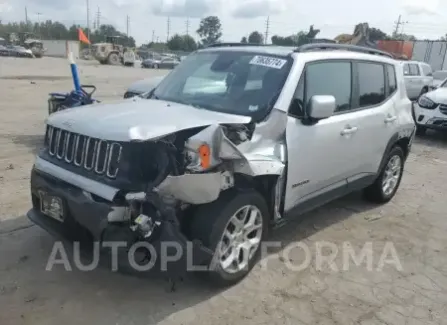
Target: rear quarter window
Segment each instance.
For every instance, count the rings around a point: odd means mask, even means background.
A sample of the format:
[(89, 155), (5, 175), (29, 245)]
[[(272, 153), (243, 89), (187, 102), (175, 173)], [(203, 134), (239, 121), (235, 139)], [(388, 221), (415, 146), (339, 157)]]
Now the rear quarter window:
[(421, 75), (420, 71), (419, 66), (418, 64), (409, 64), (410, 71), (410, 75), (413, 76), (419, 76)]

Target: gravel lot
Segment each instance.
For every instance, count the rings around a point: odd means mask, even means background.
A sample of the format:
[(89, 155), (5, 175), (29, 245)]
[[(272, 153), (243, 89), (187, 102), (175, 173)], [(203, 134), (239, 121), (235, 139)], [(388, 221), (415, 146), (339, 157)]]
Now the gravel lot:
[[(75, 270), (68, 272), (58, 265), (51, 271), (44, 271), (55, 239), (27, 221), (25, 214), (30, 207), (29, 176), (35, 153), (42, 141), (49, 92), (72, 90), (69, 68), (65, 60), (45, 58), (35, 60), (0, 58), (0, 232), (0, 325), (19, 324), (47, 325), (58, 324), (124, 324), (294, 324), (387, 324), (392, 325), (447, 324), (447, 228), (445, 191), (447, 187), (447, 139), (444, 134), (435, 133), (416, 139), (399, 192), (392, 202), (383, 206), (366, 205), (356, 194), (330, 204), (273, 233), (273, 238), (283, 243), (283, 249), (270, 253), (264, 269), (260, 263), (242, 283), (224, 291), (212, 289), (194, 278), (187, 278), (174, 289), (160, 278), (144, 278), (114, 273), (106, 269), (83, 272)], [(80, 69), (83, 83), (96, 85), (98, 89), (96, 97), (103, 101), (119, 99), (131, 82), (149, 76), (166, 72), (132, 68), (101, 66), (91, 62), (81, 62)], [(357, 254), (370, 241), (373, 254), (372, 269), (364, 262), (357, 266), (351, 261), (349, 269), (344, 270), (343, 242), (349, 242)], [(334, 243), (338, 251), (333, 267), (319, 268), (316, 257), (317, 243), (323, 241)], [(302, 249), (287, 250), (288, 246), (300, 241), (308, 246), (312, 254), (310, 266), (302, 270), (290, 270), (289, 264), (300, 265), (306, 257)], [(402, 265), (401, 269), (392, 264), (386, 264), (381, 268), (381, 255), (387, 242), (392, 244)], [(324, 255), (332, 253), (325, 248)]]

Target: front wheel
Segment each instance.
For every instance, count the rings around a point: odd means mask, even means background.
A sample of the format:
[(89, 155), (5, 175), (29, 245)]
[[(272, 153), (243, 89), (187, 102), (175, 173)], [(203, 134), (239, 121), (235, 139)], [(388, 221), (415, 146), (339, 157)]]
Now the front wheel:
[(112, 54), (109, 54), (108, 59), (109, 60), (107, 60), (110, 65), (121, 65), (121, 61), (118, 55), (119, 54), (114, 53), (110, 53)]
[(195, 214), (191, 227), (191, 234), (194, 239), (200, 240), (203, 244), (214, 252), (214, 256), (209, 266), (208, 277), (215, 285), (226, 286), (235, 284), (244, 278), (254, 266), (259, 256), (261, 243), (268, 233), (269, 211), (264, 197), (254, 190), (242, 191), (230, 190), (221, 194), (219, 199), (211, 203), (199, 206)]
[(365, 189), (364, 194), (367, 200), (378, 203), (385, 203), (391, 200), (394, 196), (400, 184), (403, 172), (405, 159), (403, 149), (399, 146), (395, 146), (388, 154), (385, 162), (381, 170), (379, 175), (374, 183)]

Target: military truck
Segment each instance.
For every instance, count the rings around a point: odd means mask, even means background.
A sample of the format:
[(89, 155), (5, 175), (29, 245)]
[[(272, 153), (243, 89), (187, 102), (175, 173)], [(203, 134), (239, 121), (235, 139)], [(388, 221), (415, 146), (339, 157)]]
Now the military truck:
[(129, 55), (131, 50), (122, 45), (124, 37), (120, 36), (106, 36), (106, 42), (96, 43), (92, 45), (92, 54), (95, 58), (98, 61), (102, 64), (118, 65), (122, 65), (133, 66), (135, 59), (135, 55)]

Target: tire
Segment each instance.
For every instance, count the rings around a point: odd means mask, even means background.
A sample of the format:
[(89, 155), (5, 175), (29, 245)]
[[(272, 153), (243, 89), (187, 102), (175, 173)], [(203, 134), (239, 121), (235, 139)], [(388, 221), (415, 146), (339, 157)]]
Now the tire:
[(416, 135), (421, 136), (425, 135), (427, 130), (426, 127), (422, 126), (416, 124)]
[[(190, 230), (193, 239), (200, 240), (203, 245), (215, 252), (214, 259), (209, 263), (209, 268), (205, 275), (210, 282), (218, 286), (227, 286), (232, 285), (240, 281), (251, 271), (259, 257), (261, 244), (266, 237), (268, 232), (268, 225), (270, 220), (268, 207), (263, 196), (254, 190), (239, 191), (237, 190), (229, 190), (221, 194), (222, 195), (215, 201), (205, 205), (198, 206), (194, 214)], [(225, 247), (226, 236), (224, 236), (224, 230), (235, 231), (234, 225), (231, 221), (237, 211), (241, 211), (239, 215), (243, 213), (242, 208), (250, 206), (261, 215), (255, 218), (262, 221), (260, 228), (252, 232), (248, 232), (246, 236), (256, 234), (259, 239), (259, 243), (257, 247), (253, 247), (252, 252), (248, 254), (248, 261), (242, 269), (234, 270), (225, 269), (220, 262), (221, 255), (217, 252), (218, 248)], [(227, 250), (231, 253), (232, 251), (236, 252), (237, 247)], [(232, 254), (226, 257), (231, 260), (230, 256), (236, 256)], [(232, 242), (237, 246), (237, 240)]]
[(121, 65), (120, 59), (118, 55), (119, 54), (113, 53), (109, 54), (109, 55), (107, 60), (110, 65)]
[[(404, 164), (405, 158), (403, 150), (400, 146), (395, 146), (388, 154), (379, 175), (373, 184), (368, 187), (364, 190), (364, 197), (369, 201), (377, 203), (384, 203), (388, 202), (393, 198), (399, 187), (402, 177), (404, 168)], [(399, 170), (397, 176), (394, 180), (394, 186), (391, 191), (387, 192), (384, 188), (383, 183), (387, 174), (389, 170), (390, 164), (394, 164), (392, 163), (394, 162), (399, 166)], [(399, 159), (398, 163), (394, 160)]]

